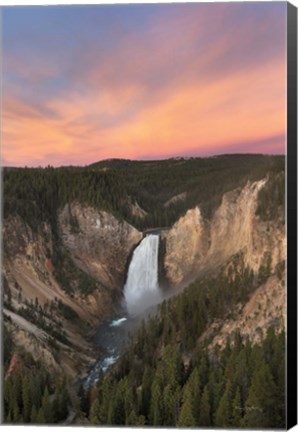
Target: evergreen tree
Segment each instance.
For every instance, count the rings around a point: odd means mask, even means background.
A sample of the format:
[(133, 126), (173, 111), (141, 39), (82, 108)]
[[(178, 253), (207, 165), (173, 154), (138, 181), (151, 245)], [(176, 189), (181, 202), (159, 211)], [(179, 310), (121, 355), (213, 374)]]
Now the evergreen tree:
[(85, 391), (85, 390), (82, 385), (80, 389), (79, 388), (78, 396), (80, 401), (80, 405), (79, 409), (85, 414), (88, 414), (89, 416), (90, 407), (88, 391)]
[(97, 425), (95, 424), (100, 424), (100, 406), (98, 398), (97, 400), (96, 398), (92, 404), (89, 415), (89, 419), (92, 424)]
[(178, 426), (181, 427), (194, 427), (196, 426), (196, 422), (195, 417), (193, 413), (193, 406), (192, 395), (191, 390), (189, 385), (186, 385), (183, 392), (183, 401), (179, 416), (178, 422)]
[(162, 392), (157, 377), (155, 377), (153, 382), (152, 384), (151, 395), (150, 414), (150, 423), (154, 426), (162, 426), (163, 424), (163, 413)]
[(133, 409), (127, 418), (126, 423), (127, 426), (143, 426), (146, 424), (146, 420), (144, 416), (143, 415), (137, 416), (134, 409)]
[(6, 421), (5, 422), (9, 424), (12, 423), (13, 420), (11, 411), (9, 410), (8, 414), (6, 418)]
[[(211, 423), (214, 424), (214, 419), (219, 406), (220, 400), (223, 394), (224, 390), (225, 381), (221, 365), (222, 363), (221, 358), (220, 361), (213, 364), (209, 370), (208, 383), (208, 388), (213, 390), (209, 392), (209, 397), (211, 417)], [(216, 355), (220, 356), (220, 352)]]
[(4, 408), (4, 413), (6, 416), (9, 412), (11, 416), (12, 415), (13, 403), (15, 398), (13, 392), (13, 387), (11, 379), (8, 379), (4, 380), (4, 390), (3, 394)]
[(208, 353), (204, 352), (201, 358), (198, 370), (199, 378), (200, 385), (202, 390), (206, 386), (208, 379), (208, 359), (207, 354)]
[(12, 417), (13, 423), (20, 423), (20, 412), (18, 404), (16, 400), (15, 401), (13, 405)]
[(129, 386), (128, 381), (126, 378), (123, 384), (124, 386), (123, 390), (124, 400), (125, 419), (126, 421), (132, 411), (136, 408), (136, 404), (137, 405), (134, 397), (133, 390), (131, 386)]
[(24, 422), (29, 422), (31, 413), (32, 406), (31, 395), (31, 389), (30, 380), (31, 376), (25, 375), (23, 379), (22, 386), (22, 391), (23, 411)]
[(61, 415), (59, 411), (59, 397), (57, 394), (57, 388), (54, 395), (53, 394), (52, 406), (53, 424), (57, 423), (62, 419)]
[(12, 390), (13, 398), (15, 399), (18, 406), (20, 409), (22, 406), (22, 379), (20, 373), (16, 374), (12, 377), (12, 385), (13, 389)]
[[(46, 386), (42, 400), (42, 404), (41, 405), (43, 414), (45, 419), (45, 423), (48, 424), (52, 424), (53, 420), (53, 418), (52, 405), (50, 401), (48, 387)], [(39, 414), (38, 412), (38, 416), (39, 418)]]
[(236, 393), (233, 401), (232, 408), (232, 426), (238, 428), (240, 428), (242, 417), (243, 408), (242, 405), (241, 400), (239, 387), (237, 387)]
[(68, 411), (68, 407), (69, 397), (65, 381), (62, 385), (62, 389), (61, 391), (58, 399), (59, 403), (59, 417), (60, 419), (64, 419), (67, 417)]
[(200, 404), (200, 400), (201, 394), (200, 389), (201, 385), (200, 384), (199, 372), (197, 367), (195, 367), (192, 372), (187, 382), (188, 387), (189, 386), (191, 394), (192, 402), (192, 412), (195, 418), (196, 422), (197, 424), (199, 420)]
[(126, 416), (126, 420), (125, 425), (128, 426), (136, 426), (138, 421), (138, 417), (134, 409), (127, 415), (129, 416)]
[(48, 423), (46, 421), (46, 417), (44, 412), (44, 408), (41, 406), (38, 412), (36, 419), (36, 424), (44, 424)]
[(180, 355), (178, 349), (176, 345), (169, 345), (164, 348), (161, 363), (160, 361), (159, 366), (157, 372), (160, 378), (161, 384), (162, 382), (165, 386), (167, 382), (175, 389), (180, 383), (182, 379), (182, 375), (183, 367)]
[(211, 425), (210, 405), (209, 398), (209, 393), (208, 386), (206, 385), (203, 392), (201, 400), (200, 409), (199, 422), (199, 426), (204, 427), (212, 426)]
[(250, 379), (252, 372), (249, 362), (251, 348), (250, 344), (246, 344), (246, 345), (240, 352), (237, 357), (233, 366), (234, 372), (232, 375), (232, 379), (235, 384), (239, 386), (240, 396), (241, 400), (247, 400), (250, 383)]
[(140, 407), (140, 412), (141, 412), (147, 417), (149, 414), (150, 405), (151, 393), (151, 389), (153, 373), (151, 368), (146, 365), (143, 375), (142, 382), (141, 400)]
[(218, 409), (216, 413), (215, 420), (215, 426), (217, 426), (223, 428), (228, 428), (231, 426), (232, 418), (232, 402), (231, 385), (229, 381), (226, 386), (226, 389), (220, 401)]
[(114, 397), (113, 393), (114, 391), (114, 386), (110, 377), (108, 376), (109, 375), (105, 376), (102, 382), (101, 391), (101, 402), (100, 406), (99, 419), (101, 424), (112, 424), (110, 420), (111, 420), (112, 412), (112, 401)]
[(277, 396), (276, 389), (269, 366), (263, 361), (255, 371), (250, 389), (248, 398), (245, 404), (245, 414), (242, 422), (243, 426), (251, 428), (270, 428), (279, 423), (279, 416), (276, 407)]
[(127, 388), (127, 380), (122, 378), (116, 386), (116, 389), (114, 398), (111, 402), (111, 411), (110, 416), (111, 414), (112, 423), (110, 424), (121, 425), (125, 424), (125, 396)]
[(177, 386), (175, 389), (171, 384), (167, 384), (165, 388), (164, 387), (163, 396), (164, 418), (163, 425), (168, 426), (172, 426), (176, 424), (178, 417), (180, 401), (180, 387)]
[(32, 405), (32, 407), (30, 415), (30, 423), (34, 424), (37, 423), (37, 410), (35, 406), (36, 405)]
[(39, 373), (37, 376), (33, 378), (32, 374), (30, 379), (31, 383), (30, 389), (30, 393), (32, 404), (35, 405), (36, 408), (39, 408), (41, 404), (42, 395), (41, 384), (41, 379)]

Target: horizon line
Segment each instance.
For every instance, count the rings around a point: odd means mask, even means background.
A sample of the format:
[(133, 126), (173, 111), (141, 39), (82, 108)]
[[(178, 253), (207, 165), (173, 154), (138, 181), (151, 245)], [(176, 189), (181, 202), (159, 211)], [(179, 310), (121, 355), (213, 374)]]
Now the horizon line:
[(61, 165), (55, 166), (50, 164), (44, 165), (33, 166), (27, 165), (18, 166), (10, 165), (4, 165), (3, 166), (1, 162), (1, 168), (12, 169), (43, 169), (52, 168), (56, 169), (63, 168), (87, 168), (100, 163), (107, 162), (117, 161), (138, 162), (152, 162), (163, 161), (178, 160), (185, 159), (183, 160), (200, 159), (206, 159), (218, 157), (231, 156), (259, 156), (276, 157), (281, 156), (286, 157), (286, 153), (256, 153), (254, 152), (250, 153), (246, 152), (244, 153), (223, 153), (199, 156), (190, 156), (186, 155), (182, 156), (163, 157), (154, 159), (138, 158), (140, 159), (120, 158), (109, 158), (101, 159), (91, 163), (83, 165), (78, 164), (78, 165), (71, 164), (69, 165)]

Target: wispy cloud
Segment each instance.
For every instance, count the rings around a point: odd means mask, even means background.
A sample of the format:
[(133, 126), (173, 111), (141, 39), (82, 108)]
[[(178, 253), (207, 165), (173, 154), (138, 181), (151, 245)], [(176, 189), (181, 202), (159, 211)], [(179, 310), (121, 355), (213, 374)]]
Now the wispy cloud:
[(15, 165), (82, 164), (109, 157), (156, 158), (187, 154), (199, 155), (229, 152), (284, 152), (285, 132), (286, 50), (285, 4), (281, 3), (209, 3), (205, 4), (105, 6), (73, 8), (33, 8), (32, 12), (26, 10), (23, 21), (21, 10), (4, 14), (4, 31), (3, 158)]

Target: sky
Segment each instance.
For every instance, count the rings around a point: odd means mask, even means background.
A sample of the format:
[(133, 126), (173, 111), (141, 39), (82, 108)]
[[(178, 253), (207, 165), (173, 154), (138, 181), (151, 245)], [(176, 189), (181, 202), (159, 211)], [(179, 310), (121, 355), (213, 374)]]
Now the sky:
[(73, 6), (46, 6), (2, 7), (3, 34), (2, 39), (3, 80), (2, 113), (2, 165), (9, 166), (84, 165), (109, 158), (148, 159), (161, 159), (180, 156), (205, 156), (227, 153), (260, 153), (281, 154), (285, 153), (286, 112), (286, 2), (241, 2), (235, 3), (203, 3)]

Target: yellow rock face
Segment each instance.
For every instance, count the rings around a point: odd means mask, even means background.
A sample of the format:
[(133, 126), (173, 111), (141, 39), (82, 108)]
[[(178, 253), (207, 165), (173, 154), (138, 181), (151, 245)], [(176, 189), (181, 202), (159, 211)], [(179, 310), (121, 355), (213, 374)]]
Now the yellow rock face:
[(270, 253), (272, 261), (270, 266), (273, 270), (277, 264), (285, 259), (286, 250), (284, 225), (283, 221), (263, 222), (256, 214), (258, 192), (264, 186), (266, 179), (252, 183), (248, 182), (244, 188), (235, 190), (227, 193), (223, 196), (221, 204), (215, 212), (210, 222), (203, 219), (199, 207), (190, 210), (174, 224), (171, 230), (163, 233), (166, 246), (164, 265), (167, 278), (171, 284), (176, 285), (182, 284), (192, 278), (214, 269), (223, 264), (232, 256), (240, 252), (244, 253), (245, 264), (257, 272), (266, 254)]

